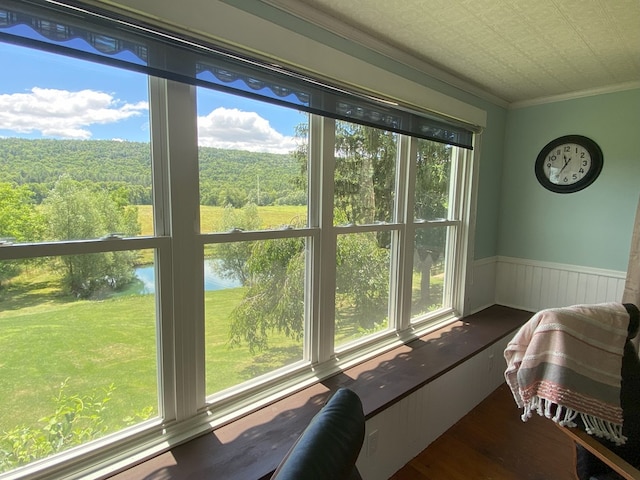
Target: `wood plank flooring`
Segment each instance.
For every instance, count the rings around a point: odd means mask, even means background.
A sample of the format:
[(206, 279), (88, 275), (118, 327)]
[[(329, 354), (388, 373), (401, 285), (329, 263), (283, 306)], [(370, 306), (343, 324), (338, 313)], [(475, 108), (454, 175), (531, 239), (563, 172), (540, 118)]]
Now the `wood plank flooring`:
[(520, 420), (520, 413), (507, 386), (503, 384), (479, 405), (393, 476), (389, 480), (576, 480), (575, 469), (575, 452), (573, 443), (550, 420), (536, 415), (525, 423)]

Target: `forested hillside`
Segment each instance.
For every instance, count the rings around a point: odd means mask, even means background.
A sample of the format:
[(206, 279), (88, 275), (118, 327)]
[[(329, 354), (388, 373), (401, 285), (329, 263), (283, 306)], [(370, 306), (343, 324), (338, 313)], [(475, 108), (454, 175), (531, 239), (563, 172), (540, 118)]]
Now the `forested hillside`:
[[(124, 188), (128, 193), (131, 204), (151, 204), (151, 157), (149, 144), (137, 142), (98, 140), (71, 140), (0, 138), (0, 181), (27, 185), (34, 193), (34, 200), (39, 204), (59, 178), (65, 174), (76, 180), (100, 185), (112, 191)], [(250, 200), (263, 205), (275, 203), (297, 203), (298, 194), (294, 191), (294, 179), (299, 175), (300, 169), (293, 156), (201, 147), (200, 152), (201, 205), (221, 205), (229, 203), (241, 205)]]

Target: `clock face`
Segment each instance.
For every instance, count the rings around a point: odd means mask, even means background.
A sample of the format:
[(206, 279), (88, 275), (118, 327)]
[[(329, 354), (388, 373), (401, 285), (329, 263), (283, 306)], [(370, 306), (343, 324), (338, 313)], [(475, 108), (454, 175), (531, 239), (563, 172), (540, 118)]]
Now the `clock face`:
[(597, 144), (592, 140), (586, 137), (578, 135), (568, 135), (556, 139), (548, 143), (540, 152), (537, 157), (535, 167), (536, 177), (541, 185), (551, 191), (558, 193), (571, 193), (584, 189), (596, 180), (602, 169), (603, 159), (602, 152)]
[(547, 155), (543, 167), (544, 176), (554, 185), (571, 185), (581, 181), (590, 170), (592, 162), (590, 153), (584, 146), (574, 143), (561, 144), (554, 148)]

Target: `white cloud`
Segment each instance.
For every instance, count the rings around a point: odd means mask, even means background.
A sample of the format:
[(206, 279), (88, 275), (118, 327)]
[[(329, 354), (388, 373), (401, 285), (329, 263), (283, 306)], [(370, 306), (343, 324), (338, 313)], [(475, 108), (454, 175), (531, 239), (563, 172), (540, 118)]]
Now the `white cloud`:
[(280, 153), (289, 153), (297, 148), (294, 137), (284, 136), (273, 128), (268, 121), (256, 113), (220, 107), (205, 116), (198, 117), (198, 124), (199, 144), (203, 146), (259, 152)]
[(50, 136), (74, 139), (88, 139), (93, 135), (88, 127), (95, 124), (108, 124), (139, 115), (148, 109), (148, 102), (122, 103), (107, 93), (91, 90), (72, 91), (34, 87), (29, 93), (0, 94), (0, 128), (21, 133), (41, 132), (44, 136)]

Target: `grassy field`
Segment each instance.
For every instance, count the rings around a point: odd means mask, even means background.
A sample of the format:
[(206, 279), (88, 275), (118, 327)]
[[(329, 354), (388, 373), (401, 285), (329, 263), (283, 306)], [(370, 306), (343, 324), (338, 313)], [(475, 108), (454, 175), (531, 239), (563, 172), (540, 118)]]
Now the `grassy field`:
[[(58, 278), (43, 267), (33, 266), (0, 290), (0, 433), (18, 425), (37, 426), (41, 418), (51, 414), (56, 405), (53, 399), (61, 384), (68, 379), (67, 395), (85, 395), (103, 391), (113, 383), (115, 390), (102, 416), (111, 431), (122, 429), (126, 417), (150, 407), (157, 416), (157, 353), (155, 295), (138, 295), (135, 288), (101, 300), (79, 300), (61, 294)], [(246, 345), (232, 348), (229, 344), (230, 313), (244, 295), (244, 288), (238, 288), (205, 292), (206, 390), (210, 395), (302, 358), (302, 345), (280, 334), (269, 334), (270, 349), (253, 355)], [(266, 207), (259, 210), (265, 224), (288, 224), (294, 216), (304, 215), (304, 207)], [(221, 216), (221, 208), (202, 207), (203, 224), (212, 224)], [(144, 234), (151, 231), (151, 207), (139, 207)]]
[[(115, 429), (121, 427), (124, 418), (151, 405), (157, 414), (157, 381), (155, 300), (153, 295), (124, 295), (100, 301), (64, 299), (46, 279), (35, 283), (15, 283), (0, 294), (0, 304), (12, 306), (0, 310), (0, 349), (3, 353), (0, 363), (0, 388), (3, 393), (0, 397), (0, 431), (22, 424), (33, 426), (54, 408), (53, 398), (62, 382), (69, 378), (67, 393), (82, 395), (105, 389), (112, 383), (116, 388), (105, 414), (105, 421)], [(300, 358), (302, 350), (300, 345), (281, 335), (270, 335), (271, 349), (254, 356), (246, 346), (232, 347), (228, 344), (229, 326), (228, 314), (242, 297), (243, 288), (205, 292), (206, 320), (206, 378), (207, 392), (212, 393), (237, 384)], [(30, 291), (24, 307), (17, 299), (25, 289)]]
[[(258, 212), (264, 227), (272, 226), (276, 227), (301, 222), (306, 223), (306, 206), (291, 206), (283, 205), (281, 206), (264, 206), (258, 207)], [(220, 231), (220, 223), (224, 208), (215, 206), (200, 206), (200, 210), (201, 232), (206, 233)], [(152, 212), (152, 207), (148, 205), (137, 206), (142, 235), (150, 235), (153, 233)]]
[[(157, 415), (157, 358), (155, 300), (154, 295), (139, 295), (127, 292), (101, 300), (80, 300), (62, 295), (57, 277), (46, 270), (31, 266), (24, 274), (10, 282), (0, 292), (0, 353), (0, 432), (18, 425), (35, 425), (55, 407), (53, 399), (61, 383), (68, 379), (67, 394), (83, 395), (115, 386), (115, 390), (104, 414), (105, 420), (113, 429), (122, 428), (122, 419), (151, 405)], [(205, 292), (206, 387), (209, 394), (237, 384), (301, 358), (301, 345), (282, 335), (270, 335), (270, 350), (253, 356), (245, 345), (231, 348), (228, 342), (230, 325), (229, 314), (243, 296), (243, 288)], [(287, 224), (294, 217), (304, 213), (304, 207), (261, 207), (259, 211), (265, 225)], [(213, 225), (221, 216), (222, 208), (202, 207), (203, 224)], [(145, 235), (151, 233), (151, 206), (141, 206), (139, 215)]]
[[(115, 397), (105, 415), (109, 423), (120, 421), (132, 411), (157, 404), (155, 391), (155, 316), (152, 296), (122, 296), (103, 301), (76, 301), (65, 298), (60, 294), (55, 281), (37, 275), (23, 281), (13, 282), (0, 296), (3, 308), (9, 298), (13, 307), (0, 310), (0, 349), (3, 353), (0, 381), (0, 430), (20, 424), (32, 426), (42, 417), (50, 413), (53, 406), (52, 399), (62, 382), (69, 378), (68, 394), (85, 394), (106, 388), (112, 383), (116, 386)], [(16, 297), (26, 299), (22, 307)]]

